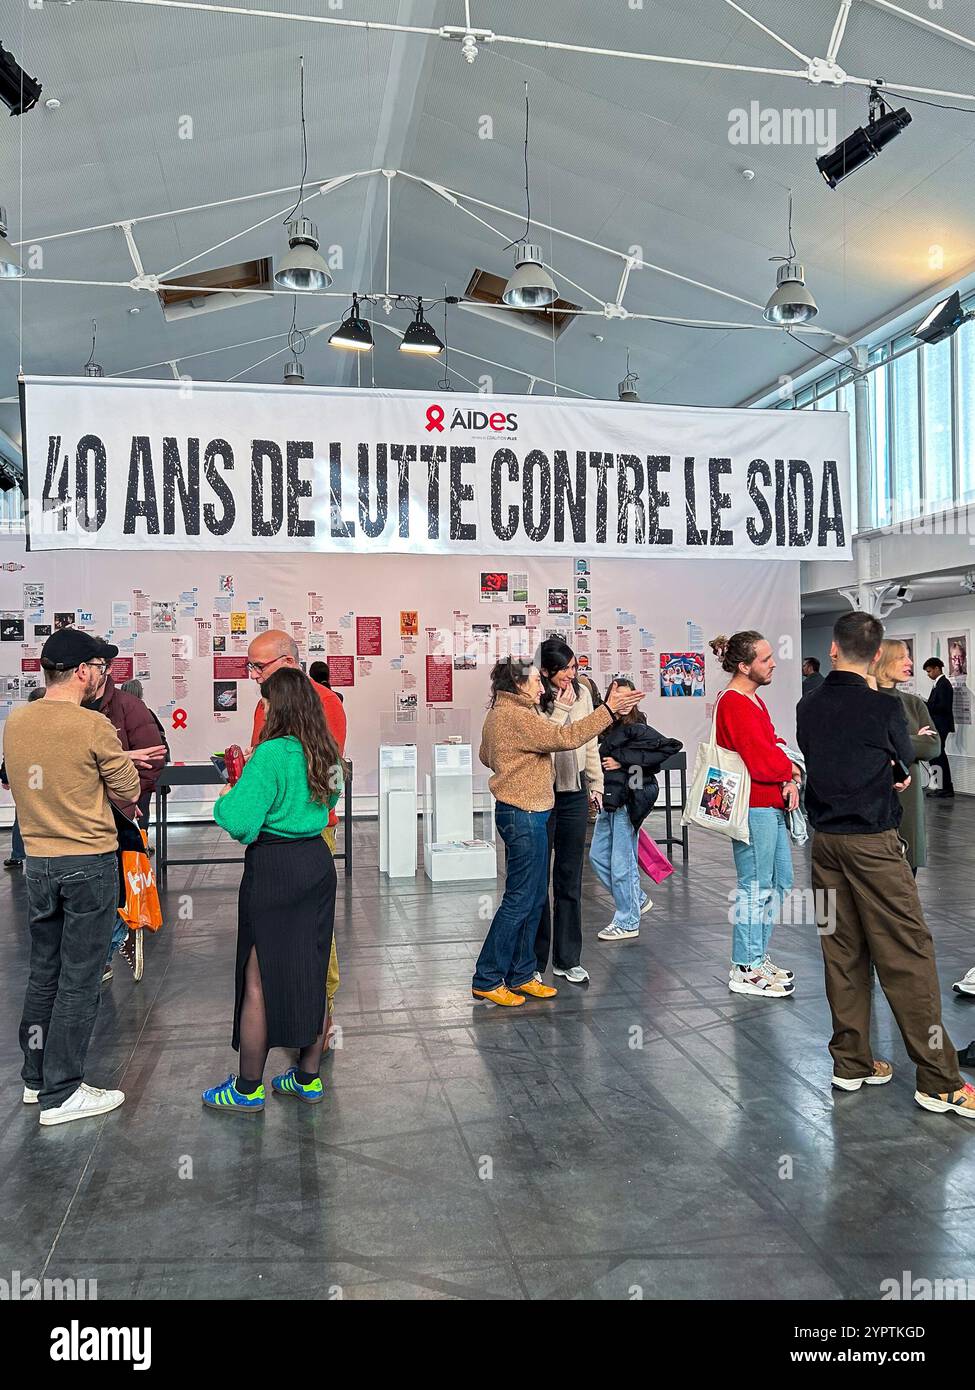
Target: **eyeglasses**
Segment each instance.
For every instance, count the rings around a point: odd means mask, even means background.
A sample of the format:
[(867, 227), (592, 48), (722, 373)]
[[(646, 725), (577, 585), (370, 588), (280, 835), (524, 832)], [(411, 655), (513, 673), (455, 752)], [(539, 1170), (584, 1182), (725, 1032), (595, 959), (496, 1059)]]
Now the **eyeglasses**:
[(105, 672), (108, 668), (108, 663), (103, 660), (94, 660), (82, 663), (90, 668), (91, 668)]
[(261, 676), (268, 668), (285, 659), (283, 655), (269, 661), (261, 663), (248, 660), (247, 665), (248, 670)]

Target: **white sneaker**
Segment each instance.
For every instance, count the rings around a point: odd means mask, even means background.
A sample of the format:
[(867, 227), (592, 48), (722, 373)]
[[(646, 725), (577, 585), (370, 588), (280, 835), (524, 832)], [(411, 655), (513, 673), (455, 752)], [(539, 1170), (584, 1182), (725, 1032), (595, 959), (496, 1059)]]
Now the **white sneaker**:
[(102, 984), (109, 982), (113, 979), (114, 972), (112, 966), (108, 965), (104, 970), (101, 979)]
[(794, 985), (771, 974), (764, 966), (757, 969), (733, 965), (730, 974), (728, 987), (731, 992), (753, 995), (768, 998), (786, 998), (794, 992)]
[(533, 980), (538, 983), (543, 983), (543, 978), (541, 973), (536, 970), (533, 975)]
[(952, 987), (955, 992), (975, 996), (975, 967), (972, 967), (960, 981), (954, 983)]
[(794, 973), (790, 970), (778, 967), (772, 961), (767, 953), (762, 964), (774, 975), (788, 982), (794, 980)]
[(25, 1086), (23, 1093), (23, 1104), (38, 1104), (39, 1100), (39, 1090), (35, 1090)]
[(652, 909), (653, 905), (653, 901), (647, 894), (643, 903), (640, 909), (640, 914), (641, 916)]
[(582, 966), (578, 966), (565, 970), (558, 968), (553, 968), (553, 974), (564, 977), (569, 982), (575, 984), (580, 984), (589, 981), (590, 977), (587, 971)]
[(624, 928), (614, 923), (612, 923), (597, 933), (598, 939), (605, 941), (619, 941), (639, 938), (639, 927)]
[(59, 1106), (42, 1110), (39, 1117), (40, 1125), (53, 1125), (107, 1113), (121, 1106), (125, 1099), (124, 1092), (117, 1090), (104, 1090), (81, 1083), (77, 1090)]

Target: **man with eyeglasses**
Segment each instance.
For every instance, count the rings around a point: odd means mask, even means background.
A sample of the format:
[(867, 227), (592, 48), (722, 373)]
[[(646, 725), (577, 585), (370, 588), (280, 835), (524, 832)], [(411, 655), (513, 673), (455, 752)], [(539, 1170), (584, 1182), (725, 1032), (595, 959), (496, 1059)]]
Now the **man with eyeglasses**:
[(26, 848), (26, 879), (31, 948), (29, 976), (20, 1031), (24, 1104), (39, 1105), (40, 1125), (52, 1125), (107, 1113), (124, 1103), (122, 1091), (92, 1088), (84, 1082), (86, 1056), (99, 1005), (100, 977), (117, 917), (119, 883), (116, 854), (118, 839), (111, 803), (132, 804), (139, 795), (139, 774), (110, 721), (82, 705), (93, 697), (104, 680), (107, 663), (118, 651), (86, 633), (67, 627), (48, 637), (40, 656), (46, 684), (45, 699), (16, 708), (7, 719), (4, 735), (4, 758)]
[[(299, 647), (292, 637), (282, 630), (270, 630), (255, 637), (248, 647), (248, 672), (258, 686), (275, 672), (286, 667), (300, 668)], [(326, 722), (340, 752), (344, 756), (347, 726), (344, 704), (330, 688), (312, 681), (313, 688), (320, 698)], [(334, 998), (340, 983), (335, 938), (333, 933), (326, 988), (327, 1008), (325, 1043), (327, 1048), (334, 1027), (332, 1018)], [(257, 745), (265, 722), (264, 701), (259, 700), (254, 716), (251, 742), (252, 748)], [(337, 817), (334, 808), (330, 814), (328, 827), (322, 834), (332, 853), (336, 850)]]

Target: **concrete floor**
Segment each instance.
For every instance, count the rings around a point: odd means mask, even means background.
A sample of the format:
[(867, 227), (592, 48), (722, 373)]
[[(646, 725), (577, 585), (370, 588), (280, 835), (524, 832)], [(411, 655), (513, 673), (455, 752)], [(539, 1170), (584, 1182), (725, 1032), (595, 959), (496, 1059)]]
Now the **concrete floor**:
[[(876, 1299), (886, 1278), (975, 1278), (975, 1125), (924, 1113), (913, 1103), (914, 1078), (885, 1002), (877, 993), (876, 1052), (895, 1063), (893, 1085), (855, 1094), (831, 1094), (828, 1016), (815, 928), (781, 927), (772, 954), (798, 974), (795, 998), (773, 1003), (728, 994), (730, 847), (693, 836), (691, 862), (658, 890), (639, 941), (606, 946), (594, 934), (611, 917), (607, 896), (586, 870), (588, 988), (564, 985), (557, 1001), (512, 1011), (471, 1008), (470, 974), (496, 894), (486, 889), (384, 881), (378, 874), (375, 825), (356, 827), (357, 865), (353, 882), (339, 878), (337, 929), (343, 980), (337, 1008), (343, 1043), (325, 1063), (326, 1103), (313, 1109), (271, 1097), (264, 1116), (230, 1118), (202, 1109), (199, 1092), (236, 1068), (230, 1047), (237, 868), (173, 869), (166, 905), (167, 926), (147, 943), (145, 979), (137, 986), (121, 961), (104, 993), (87, 1072), (92, 1084), (123, 1087), (127, 1103), (107, 1117), (44, 1130), (21, 1100), (16, 1032), (28, 961), (21, 875), (0, 878), (0, 1181), (0, 1269), (34, 1277), (97, 1279), (99, 1298), (127, 1298)], [(975, 801), (960, 799), (929, 806), (932, 867), (920, 874), (922, 897), (935, 934), (948, 1028), (959, 1048), (975, 1037), (975, 1002), (952, 994), (950, 984), (975, 963)], [(212, 828), (175, 831), (171, 853), (202, 842), (229, 852)], [(796, 852), (797, 885), (808, 885), (807, 854)]]

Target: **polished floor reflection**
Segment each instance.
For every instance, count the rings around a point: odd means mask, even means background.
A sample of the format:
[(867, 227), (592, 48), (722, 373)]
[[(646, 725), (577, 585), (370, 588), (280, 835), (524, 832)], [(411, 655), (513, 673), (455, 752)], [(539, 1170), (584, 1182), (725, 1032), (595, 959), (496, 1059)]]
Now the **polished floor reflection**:
[[(530, 1002), (517, 1011), (472, 1007), (468, 981), (495, 895), (493, 885), (432, 887), (424, 878), (390, 884), (378, 875), (375, 825), (357, 827), (357, 877), (339, 881), (337, 926), (342, 976), (337, 1012), (342, 1044), (325, 1062), (326, 1103), (314, 1108), (271, 1097), (263, 1116), (230, 1118), (202, 1109), (199, 1092), (230, 1072), (236, 868), (173, 869), (163, 931), (147, 945), (145, 979), (136, 986), (122, 962), (106, 989), (90, 1055), (89, 1081), (125, 1089), (126, 1105), (106, 1117), (45, 1130), (21, 1100), (16, 1032), (27, 964), (23, 881), (15, 874), (0, 881), (0, 1073), (4, 1078), (0, 1108), (0, 1273), (97, 1280), (99, 1297), (622, 1299), (634, 1298), (877, 1299), (884, 1278), (975, 1278), (975, 1125), (925, 1113), (913, 1103), (913, 1074), (882, 995), (876, 994), (875, 1050), (895, 1063), (892, 1085), (854, 1094), (831, 1094), (827, 1011), (815, 928), (782, 927), (772, 953), (797, 973), (796, 995), (780, 1002), (732, 996), (727, 989), (731, 847), (694, 837), (691, 863), (658, 890), (638, 941), (603, 945), (594, 936), (612, 914), (597, 880), (586, 873), (588, 987), (564, 986), (554, 1003)], [(975, 1038), (975, 1001), (953, 994), (950, 985), (975, 963), (975, 800), (930, 805), (931, 867), (920, 875), (921, 895), (936, 939), (947, 1026), (959, 1048)], [(171, 853), (192, 838), (226, 854), (213, 828), (176, 831)], [(797, 852), (797, 883), (808, 883), (807, 857)]]

